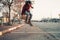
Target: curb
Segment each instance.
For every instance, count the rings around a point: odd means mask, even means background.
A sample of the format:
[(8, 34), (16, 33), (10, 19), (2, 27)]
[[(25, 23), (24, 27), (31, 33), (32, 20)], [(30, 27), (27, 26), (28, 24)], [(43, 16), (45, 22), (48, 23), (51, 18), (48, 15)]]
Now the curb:
[(11, 28), (5, 29), (7, 30), (0, 31), (0, 36), (2, 36), (4, 34), (12, 31), (23, 26), (25, 24), (22, 24)]

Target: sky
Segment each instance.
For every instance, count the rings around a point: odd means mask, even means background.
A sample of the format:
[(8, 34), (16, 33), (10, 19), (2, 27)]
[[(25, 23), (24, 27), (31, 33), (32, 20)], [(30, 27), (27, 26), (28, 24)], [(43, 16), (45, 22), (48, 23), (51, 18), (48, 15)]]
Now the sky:
[(31, 19), (37, 20), (41, 20), (43, 18), (59, 18), (58, 14), (60, 14), (60, 0), (34, 0), (33, 7), (35, 8), (31, 10), (33, 11), (31, 11), (33, 15), (33, 18)]
[[(32, 20), (41, 20), (43, 18), (59, 18), (58, 14), (60, 14), (60, 0), (33, 0), (34, 2), (32, 6), (35, 8), (31, 9), (31, 13), (33, 14)], [(0, 15), (1, 17), (1, 12)], [(1, 4), (0, 3), (0, 5), (1, 5)]]

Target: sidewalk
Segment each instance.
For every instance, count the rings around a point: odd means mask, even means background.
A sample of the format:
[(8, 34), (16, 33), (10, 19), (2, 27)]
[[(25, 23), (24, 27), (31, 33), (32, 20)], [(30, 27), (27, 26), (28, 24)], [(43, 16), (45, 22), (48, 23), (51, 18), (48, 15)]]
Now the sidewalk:
[(0, 27), (0, 31), (2, 31), (9, 28), (19, 25), (20, 24), (14, 24), (16, 25), (8, 26), (3, 26), (5, 25), (1, 26)]
[[(16, 40), (14, 39), (19, 40), (35, 40), (35, 39), (39, 40), (37, 39), (46, 40), (44, 39), (49, 40), (60, 40), (56, 38), (55, 37), (55, 36), (49, 33), (45, 32), (40, 28), (36, 26), (31, 26), (28, 24), (26, 24), (22, 25), (24, 24), (19, 25), (21, 24), (15, 24), (17, 25), (10, 26), (6, 26), (6, 28), (2, 28), (2, 29), (6, 29), (2, 31), (0, 31), (0, 36), (6, 33), (11, 31), (11, 33), (9, 34), (4, 35), (4, 37), (5, 39), (3, 40)], [(3, 37), (0, 38), (1, 39), (3, 39)], [(14, 31), (12, 31), (13, 29)], [(5, 26), (4, 25), (4, 27), (5, 27)], [(19, 29), (17, 29), (17, 28), (18, 28)], [(9, 38), (10, 38), (11, 39), (9, 39)], [(0, 29), (1, 29), (1, 28), (0, 28)], [(16, 29), (16, 30), (15, 30), (15, 29)]]
[(15, 24), (11, 26), (0, 26), (0, 36), (4, 34), (12, 31), (18, 28), (23, 26), (25, 24)]

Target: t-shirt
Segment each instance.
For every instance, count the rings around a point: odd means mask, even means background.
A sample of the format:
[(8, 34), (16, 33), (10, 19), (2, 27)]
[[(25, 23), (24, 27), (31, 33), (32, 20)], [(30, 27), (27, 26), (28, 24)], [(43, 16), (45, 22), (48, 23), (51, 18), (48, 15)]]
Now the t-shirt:
[(31, 12), (30, 11), (31, 6), (32, 8), (31, 4), (27, 5), (24, 5), (22, 11), (22, 15), (25, 14), (25, 11)]

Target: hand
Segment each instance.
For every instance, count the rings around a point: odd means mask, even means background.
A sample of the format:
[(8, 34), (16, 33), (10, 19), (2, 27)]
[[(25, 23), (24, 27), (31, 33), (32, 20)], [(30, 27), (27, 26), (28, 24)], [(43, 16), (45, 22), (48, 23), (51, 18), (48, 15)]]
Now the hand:
[(32, 6), (31, 8), (33, 8)]

